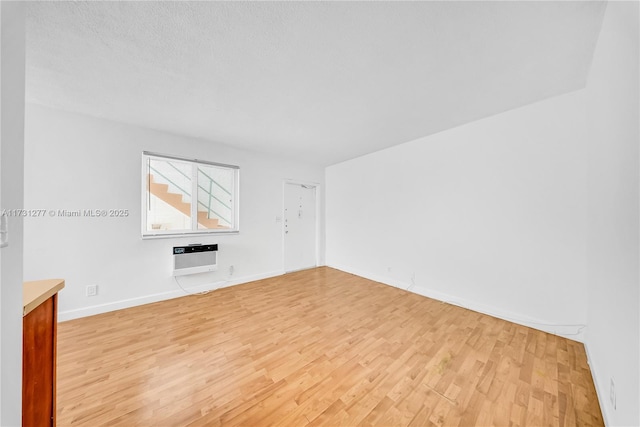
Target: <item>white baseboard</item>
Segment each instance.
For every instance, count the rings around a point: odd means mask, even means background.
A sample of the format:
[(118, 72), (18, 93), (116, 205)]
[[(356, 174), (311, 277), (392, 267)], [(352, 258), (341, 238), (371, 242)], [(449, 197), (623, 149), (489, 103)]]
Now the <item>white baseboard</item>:
[(187, 295), (186, 291), (190, 293), (198, 293), (232, 286), (278, 276), (285, 273), (282, 271), (273, 271), (271, 272), (241, 277), (230, 280), (219, 281), (191, 287), (185, 288), (185, 290), (180, 289), (154, 294), (85, 307), (77, 309), (61, 311), (58, 314), (58, 321), (60, 322), (104, 313), (156, 302), (176, 298), (183, 297)]
[(590, 354), (588, 342), (584, 341), (584, 345), (587, 358), (587, 362), (590, 368), (591, 372), (591, 376), (593, 380), (596, 392), (600, 407), (603, 417), (605, 426), (614, 425), (610, 423), (611, 418), (609, 416), (610, 407), (607, 400), (608, 396), (607, 389), (603, 387), (598, 381), (598, 377), (596, 374), (597, 370), (593, 359)]
[(365, 278), (401, 289), (440, 301), (485, 314), (508, 321), (556, 335), (579, 342), (584, 342), (586, 325), (557, 325), (537, 319), (529, 318), (520, 314), (506, 311), (499, 308), (490, 306), (466, 299), (451, 295), (419, 285), (413, 285), (396, 279), (369, 273), (369, 272), (351, 268), (347, 266), (334, 264), (328, 266), (336, 269), (360, 276)]

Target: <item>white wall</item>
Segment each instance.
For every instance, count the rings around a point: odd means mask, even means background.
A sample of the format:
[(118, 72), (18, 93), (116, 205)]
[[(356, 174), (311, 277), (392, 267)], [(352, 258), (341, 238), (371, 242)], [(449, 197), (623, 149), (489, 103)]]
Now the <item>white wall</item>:
[[(16, 2), (1, 2), (1, 84), (0, 191), (0, 209), (21, 209), (23, 205), (24, 110), (25, 24), (25, 4)], [(22, 302), (23, 222), (20, 217), (9, 217), (9, 246), (0, 250), (0, 325), (1, 329), (0, 352), (0, 425), (8, 427), (21, 425), (22, 355)]]
[(327, 264), (401, 287), (411, 286), (412, 291), (550, 331), (580, 339), (581, 326), (586, 323), (586, 184), (585, 110), (583, 90), (524, 107), (327, 168)]
[[(639, 355), (640, 313), (639, 290), (639, 158), (639, 108), (638, 103), (640, 70), (638, 66), (639, 56), (638, 30), (639, 10), (637, 2), (609, 2), (589, 77), (587, 91), (589, 125), (588, 200), (588, 287), (589, 291), (587, 349), (602, 408), (608, 425), (640, 426)], [(610, 379), (614, 379), (617, 398), (616, 409), (610, 400)]]
[[(584, 341), (607, 425), (640, 425), (640, 409), (639, 180), (639, 57), (638, 2), (609, 2), (586, 89), (505, 113), (377, 153), (327, 168), (327, 264), (413, 291)], [(617, 407), (610, 402), (610, 379), (615, 380)], [(550, 326), (541, 324), (573, 324), (577, 327)]]
[[(57, 217), (29, 218), (25, 221), (25, 280), (58, 277), (66, 279), (66, 287), (60, 294), (60, 320), (183, 295), (172, 277), (172, 246), (194, 243), (219, 243), (219, 271), (180, 277), (179, 282), (193, 291), (282, 274), (282, 222), (276, 222), (276, 216), (282, 216), (283, 180), (287, 178), (323, 183), (324, 170), (318, 167), (290, 162), (231, 148), (227, 146), (27, 104), (25, 144), (25, 205), (33, 209), (130, 209), (129, 218), (61, 218)], [(141, 240), (141, 154), (143, 150), (207, 160), (240, 166), (240, 233), (236, 235)], [(99, 285), (99, 296), (85, 297), (85, 287), (91, 284)], [(234, 265), (234, 275), (229, 275), (230, 265)], [(325, 251), (321, 241), (321, 255)]]

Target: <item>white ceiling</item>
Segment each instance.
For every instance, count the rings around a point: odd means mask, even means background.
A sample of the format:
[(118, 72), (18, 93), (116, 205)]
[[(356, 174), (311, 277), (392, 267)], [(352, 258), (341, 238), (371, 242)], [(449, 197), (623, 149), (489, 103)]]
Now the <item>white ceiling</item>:
[(27, 101), (76, 112), (304, 160), (325, 166), (392, 146), (584, 86), (606, 5), (597, 2), (46, 2), (29, 4), (27, 24)]

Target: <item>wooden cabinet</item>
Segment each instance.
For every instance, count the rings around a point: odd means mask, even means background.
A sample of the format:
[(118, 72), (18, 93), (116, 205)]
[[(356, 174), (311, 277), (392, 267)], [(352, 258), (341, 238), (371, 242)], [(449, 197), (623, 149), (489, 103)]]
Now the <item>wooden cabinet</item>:
[(23, 286), (23, 373), (22, 396), (22, 425), (26, 427), (55, 426), (56, 394), (57, 292), (64, 287), (64, 280), (55, 279), (31, 282), (25, 282)]

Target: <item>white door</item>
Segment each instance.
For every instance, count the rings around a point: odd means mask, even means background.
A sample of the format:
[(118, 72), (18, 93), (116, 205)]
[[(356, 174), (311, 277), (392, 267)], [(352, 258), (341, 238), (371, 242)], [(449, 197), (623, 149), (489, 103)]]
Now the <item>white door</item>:
[(311, 185), (304, 185), (296, 183), (284, 183), (284, 212), (283, 216), (284, 238), (284, 270), (288, 272), (311, 268), (317, 266), (316, 255), (316, 187)]

